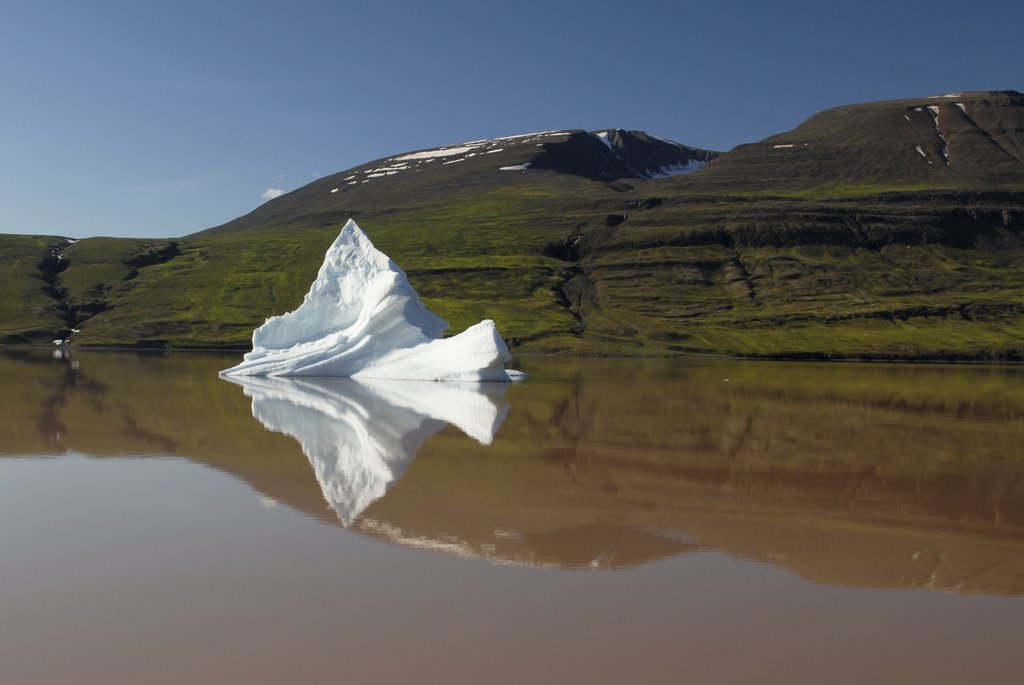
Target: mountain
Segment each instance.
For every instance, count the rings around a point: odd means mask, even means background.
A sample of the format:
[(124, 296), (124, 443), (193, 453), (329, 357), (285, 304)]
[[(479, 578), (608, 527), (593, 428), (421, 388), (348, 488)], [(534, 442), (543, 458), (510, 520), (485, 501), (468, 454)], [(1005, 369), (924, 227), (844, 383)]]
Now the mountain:
[[(363, 222), (374, 244), (400, 264), (425, 301), (459, 330), (484, 318), (494, 318), (510, 331), (512, 346), (533, 340), (561, 338), (560, 350), (573, 346), (578, 317), (565, 307), (557, 288), (565, 279), (566, 263), (547, 252), (583, 221), (604, 225), (609, 218), (602, 199), (633, 182), (699, 168), (719, 155), (633, 131), (612, 129), (597, 131), (553, 131), (469, 142), (395, 155), (329, 176), (268, 202), (235, 221), (181, 239), (165, 241), (86, 239), (70, 245), (58, 238), (52, 241), (62, 252), (58, 272), (51, 273), (49, 308), (65, 320), (62, 326), (29, 328), (24, 320), (9, 319), (6, 341), (49, 340), (78, 327), (82, 343), (157, 346), (246, 347), (256, 326), (268, 316), (296, 308), (316, 273), (316, 266), (349, 217)], [(40, 291), (37, 306), (45, 309), (48, 297)]]
[(978, 189), (1017, 188), (1024, 184), (1024, 95), (1015, 91), (953, 93), (923, 98), (843, 106), (818, 113), (793, 130), (735, 148), (693, 183), (701, 188), (736, 191), (777, 190), (781, 188), (823, 188), (855, 185), (887, 191), (900, 187), (917, 189), (927, 187)]
[[(547, 171), (594, 181), (612, 182), (667, 177), (701, 169), (719, 156), (719, 152), (694, 148), (636, 131), (608, 129), (591, 132), (579, 130), (551, 131), (472, 141), (442, 147), (404, 153), (381, 159), (328, 176), (266, 203), (247, 215), (199, 234), (213, 235), (291, 221), (340, 223), (368, 212), (387, 212), (404, 203), (432, 201), (449, 193), (470, 190), (477, 193), (535, 183), (537, 172)], [(529, 178), (521, 178), (529, 171)]]
[(326, 177), (274, 200), (227, 224), (179, 239), (159, 241), (0, 237), (0, 257), (27, 306), (9, 307), (0, 334), (8, 342), (47, 340), (75, 326), (81, 343), (245, 348), (256, 324), (298, 306), (326, 250), (348, 218), (356, 219), (377, 246), (402, 266), (425, 303), (459, 330), (483, 318), (494, 318), (510, 346), (525, 351), (630, 355), (700, 353), (809, 358), (1020, 359), (1024, 352), (1024, 96), (1013, 91), (993, 91), (845, 106), (821, 112), (791, 131), (720, 154), (621, 129), (549, 131), (401, 153)]

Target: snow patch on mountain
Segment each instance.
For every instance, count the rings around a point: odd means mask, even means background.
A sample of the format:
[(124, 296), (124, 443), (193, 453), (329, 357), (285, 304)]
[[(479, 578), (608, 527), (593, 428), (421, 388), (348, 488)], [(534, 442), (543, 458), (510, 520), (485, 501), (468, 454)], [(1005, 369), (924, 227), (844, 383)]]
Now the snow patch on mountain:
[(694, 159), (685, 163), (674, 165), (670, 165), (651, 171), (646, 172), (645, 176), (649, 179), (657, 178), (661, 178), (690, 173), (698, 170), (706, 166), (709, 162), (702, 160)]
[(445, 157), (463, 154), (476, 148), (471, 145), (462, 145), (462, 146), (443, 148), (412, 153), (407, 154), (392, 158), (387, 161), (399, 161), (422, 160), (440, 157)]
[(362, 169), (350, 178), (362, 175), (361, 182), (393, 175), (399, 172), (408, 170), (419, 171), (422, 165), (441, 160), (444, 166), (465, 161), (477, 155), (503, 152), (509, 144), (520, 144), (535, 143), (543, 147), (544, 142), (536, 143), (536, 141), (549, 141), (570, 136), (572, 132), (563, 130), (546, 131), (470, 141), (438, 148), (403, 154), (382, 160), (381, 164), (373, 168)]
[(946, 166), (950, 166), (947, 149), (948, 148), (947, 141), (941, 129), (939, 119), (940, 111), (938, 106), (931, 105), (927, 107), (933, 118), (934, 127), (941, 142), (940, 151)]
[(600, 142), (607, 146), (612, 153), (617, 155), (615, 148), (609, 138), (609, 131), (601, 131), (594, 134)]

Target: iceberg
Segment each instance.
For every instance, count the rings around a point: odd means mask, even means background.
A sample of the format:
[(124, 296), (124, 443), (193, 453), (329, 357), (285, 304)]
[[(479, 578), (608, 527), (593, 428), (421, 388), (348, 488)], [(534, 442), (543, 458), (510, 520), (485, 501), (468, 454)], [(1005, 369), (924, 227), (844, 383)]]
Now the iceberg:
[(401, 380), (460, 381), (509, 381), (525, 377), (519, 372), (504, 369), (511, 356), (493, 321), (483, 321), (448, 339), (441, 336), (450, 325), (425, 307), (401, 268), (375, 246), (351, 218), (328, 250), (316, 278), (300, 306), (292, 312), (270, 318), (253, 332), (253, 348), (238, 365), (220, 372), (222, 376), (333, 376)]
[(450, 423), (483, 445), (490, 444), (509, 410), (502, 398), (508, 385), (489, 383), (446, 383), (363, 380), (347, 378), (287, 378), (231, 376), (227, 379), (242, 386), (244, 393), (252, 399), (252, 415), (268, 429), (297, 439), (310, 463), (325, 499), (345, 527), (351, 525), (367, 507), (385, 494), (390, 485), (400, 479), (424, 441)]

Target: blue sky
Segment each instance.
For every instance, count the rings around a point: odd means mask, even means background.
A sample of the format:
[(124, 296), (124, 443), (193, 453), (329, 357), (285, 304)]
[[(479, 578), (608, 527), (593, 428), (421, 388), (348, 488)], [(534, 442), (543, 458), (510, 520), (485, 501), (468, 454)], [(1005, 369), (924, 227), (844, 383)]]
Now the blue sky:
[(111, 1), (73, 2), (0, 0), (0, 232), (68, 235), (177, 236), (214, 226), (254, 209), (268, 189), (292, 190), (327, 174), (393, 153), (480, 138), (551, 129), (620, 127), (646, 130), (691, 145), (723, 150), (791, 128), (818, 110), (839, 104), (966, 90), (1024, 88), (1019, 31), (1024, 22), (1024, 2), (787, 2), (484, 2), (323, 2)]

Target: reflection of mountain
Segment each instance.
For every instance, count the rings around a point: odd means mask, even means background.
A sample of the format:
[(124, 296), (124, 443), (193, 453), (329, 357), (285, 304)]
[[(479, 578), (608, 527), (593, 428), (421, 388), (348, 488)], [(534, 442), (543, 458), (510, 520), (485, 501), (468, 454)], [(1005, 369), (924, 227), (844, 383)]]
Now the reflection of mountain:
[[(995, 593), (1024, 593), (1024, 396), (1020, 390), (1024, 367), (855, 365), (545, 359), (524, 360), (533, 380), (506, 388), (511, 408), (492, 444), (486, 448), (441, 423), (450, 420), (478, 439), (487, 439), (494, 423), (467, 417), (460, 401), (428, 396), (413, 400), (377, 387), (366, 392), (316, 384), (304, 388), (298, 408), (286, 397), (251, 401), (237, 387), (215, 377), (226, 357), (195, 354), (82, 353), (77, 371), (43, 353), (18, 352), (18, 358), (0, 353), (0, 450), (6, 454), (51, 454), (71, 450), (98, 455), (178, 454), (244, 478), (263, 494), (327, 521), (337, 521), (299, 448), (317, 436), (334, 445), (342, 415), (379, 448), (378, 466), (401, 478), (354, 518), (351, 530), (396, 543), (500, 561), (568, 568), (621, 568), (696, 549), (710, 549), (785, 567), (815, 582), (872, 587), (924, 587)], [(294, 438), (264, 429), (251, 416), (255, 404), (262, 421), (293, 425)], [(479, 399), (489, 413), (501, 402)], [(281, 413), (304, 417), (286, 422)], [(387, 411), (400, 417), (379, 421)]]
[[(468, 521), (461, 523), (447, 522), (446, 529), (454, 532), (419, 534), (412, 531), (423, 526), (422, 522), (395, 513), (394, 509), (384, 508), (389, 515), (387, 519), (364, 516), (355, 523), (356, 530), (399, 545), (438, 551), (469, 558), (480, 558), (499, 563), (569, 569), (601, 569), (628, 568), (698, 549), (700, 545), (667, 531), (600, 521), (574, 527), (530, 532), (524, 532), (511, 528), (488, 528)], [(411, 529), (401, 527), (411, 523)]]
[(506, 384), (468, 384), (359, 380), (343, 378), (228, 377), (243, 387), (246, 395), (252, 398), (252, 413), (267, 429), (296, 437), (310, 462), (326, 499), (347, 527), (369, 504), (383, 496), (388, 486), (399, 478), (424, 441), (451, 422), (480, 443), (489, 444), (509, 410), (501, 400)]
[(142, 353), (71, 352), (82, 363), (74, 364), (53, 358), (51, 351), (10, 349), (0, 351), (0, 455), (59, 454), (72, 451), (101, 457), (161, 455), (180, 455), (237, 476), (268, 496), (324, 520), (337, 520), (327, 506), (294, 439), (261, 429), (252, 419), (249, 402), (236, 386), (216, 379), (216, 373), (226, 355)]
[[(1024, 397), (1019, 390), (1023, 368), (719, 363), (536, 360), (530, 362), (531, 383), (508, 390), (513, 410), (483, 461), (443, 435), (425, 445), (398, 487), (366, 509), (358, 525), (367, 532), (407, 544), (444, 548), (457, 553), (568, 567), (630, 565), (696, 546), (781, 565), (817, 582), (874, 587), (921, 587), (1009, 593), (1024, 592), (1024, 431)], [(626, 531), (634, 543), (651, 532), (678, 543), (676, 547), (649, 539), (629, 560), (602, 552), (620, 544)]]

